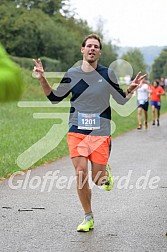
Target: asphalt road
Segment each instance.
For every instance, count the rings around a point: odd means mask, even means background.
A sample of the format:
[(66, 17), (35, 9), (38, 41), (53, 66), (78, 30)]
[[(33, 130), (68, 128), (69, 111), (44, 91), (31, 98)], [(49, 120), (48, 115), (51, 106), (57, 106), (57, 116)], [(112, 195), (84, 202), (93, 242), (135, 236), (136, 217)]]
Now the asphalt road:
[(161, 117), (161, 123), (160, 127), (149, 125), (148, 130), (137, 131), (136, 129), (119, 137), (113, 139), (113, 146), (111, 156), (109, 161), (115, 178), (115, 186), (113, 190), (108, 192), (92, 185), (92, 200), (95, 222), (95, 229), (87, 233), (77, 233), (76, 228), (83, 218), (83, 214), (80, 203), (77, 196), (74, 178), (74, 171), (69, 156), (53, 163), (39, 167), (24, 174), (21, 174), (0, 183), (0, 251), (5, 252), (41, 252), (45, 251), (70, 252), (99, 252), (104, 251), (121, 252), (125, 251), (130, 252), (166, 252), (167, 250), (167, 176), (167, 115)]

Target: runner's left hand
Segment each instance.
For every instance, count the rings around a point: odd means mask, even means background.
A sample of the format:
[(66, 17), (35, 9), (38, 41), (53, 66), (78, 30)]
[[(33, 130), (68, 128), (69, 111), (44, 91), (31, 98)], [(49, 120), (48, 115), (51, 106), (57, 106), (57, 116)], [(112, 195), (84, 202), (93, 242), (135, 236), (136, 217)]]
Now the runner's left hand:
[(132, 93), (133, 92), (142, 85), (142, 81), (147, 75), (148, 74), (141, 75), (141, 72), (139, 72), (136, 76), (134, 80), (132, 81), (127, 90), (128, 90), (128, 93)]

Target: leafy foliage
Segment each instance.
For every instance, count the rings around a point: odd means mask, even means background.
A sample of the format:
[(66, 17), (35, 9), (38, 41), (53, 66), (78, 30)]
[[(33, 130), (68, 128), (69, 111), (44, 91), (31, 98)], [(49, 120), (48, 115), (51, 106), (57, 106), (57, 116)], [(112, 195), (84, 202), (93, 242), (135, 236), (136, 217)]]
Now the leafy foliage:
[[(77, 19), (74, 18), (74, 14), (72, 10), (70, 10), (69, 0), (10, 0), (7, 2), (2, 0), (0, 3), (0, 33), (1, 43), (9, 54), (16, 57), (29, 58), (37, 58), (45, 57), (50, 58), (59, 62), (59, 71), (65, 71), (81, 58), (80, 48), (83, 38), (87, 35), (93, 32), (85, 20)], [(110, 41), (108, 44), (104, 44), (101, 60), (101, 64), (109, 65), (116, 57), (116, 52)]]
[[(21, 8), (25, 8), (26, 10), (30, 10), (35, 8), (38, 9), (42, 10), (45, 13), (49, 15), (54, 15), (61, 10), (63, 10), (64, 6), (66, 6), (67, 5), (69, 1), (67, 0), (8, 0), (8, 2), (12, 3), (17, 9)], [(0, 1), (4, 3), (6, 2), (4, 1)]]
[(160, 79), (161, 77), (166, 78), (167, 76), (167, 48), (164, 48), (161, 52), (160, 54), (155, 60), (152, 66), (151, 78), (154, 79)]
[(129, 64), (130, 63), (133, 69), (133, 74), (132, 79), (136, 76), (139, 71), (143, 72), (141, 73), (146, 73), (146, 65), (144, 63), (144, 58), (142, 54), (139, 49), (135, 48), (135, 49), (130, 50), (126, 53), (122, 55), (122, 59), (126, 60)]
[(116, 49), (115, 51), (114, 47), (112, 47), (111, 41), (109, 42), (108, 43), (103, 45), (102, 54), (100, 58), (99, 63), (101, 63), (101, 64), (106, 66), (109, 67), (112, 62), (116, 60), (117, 56)]

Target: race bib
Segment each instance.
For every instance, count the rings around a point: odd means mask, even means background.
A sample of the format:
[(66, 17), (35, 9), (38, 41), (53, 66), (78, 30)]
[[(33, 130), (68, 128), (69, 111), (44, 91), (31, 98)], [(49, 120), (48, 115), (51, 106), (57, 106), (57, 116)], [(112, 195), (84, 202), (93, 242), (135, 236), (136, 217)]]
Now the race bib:
[(78, 129), (91, 130), (100, 129), (100, 114), (96, 113), (92, 114), (79, 113), (78, 111)]

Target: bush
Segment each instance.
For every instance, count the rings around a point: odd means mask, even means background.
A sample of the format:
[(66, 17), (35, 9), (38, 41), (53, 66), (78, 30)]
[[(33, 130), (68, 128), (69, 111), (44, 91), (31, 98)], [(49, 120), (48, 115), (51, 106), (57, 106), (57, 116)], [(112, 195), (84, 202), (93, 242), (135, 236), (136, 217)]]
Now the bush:
[(45, 70), (45, 71), (50, 72), (54, 72), (61, 71), (61, 66), (60, 61), (46, 57), (41, 57), (41, 59), (43, 66)]
[[(61, 71), (61, 66), (60, 61), (43, 56), (43, 57), (40, 58), (41, 60), (45, 71), (50, 72)], [(20, 67), (31, 70), (33, 69), (34, 64), (31, 58), (21, 57), (11, 56), (11, 57)]]
[(33, 66), (33, 62), (31, 58), (21, 57), (11, 56), (11, 59), (16, 63), (22, 68), (23, 68), (27, 69), (32, 70)]

